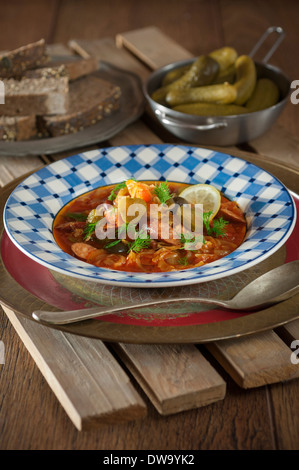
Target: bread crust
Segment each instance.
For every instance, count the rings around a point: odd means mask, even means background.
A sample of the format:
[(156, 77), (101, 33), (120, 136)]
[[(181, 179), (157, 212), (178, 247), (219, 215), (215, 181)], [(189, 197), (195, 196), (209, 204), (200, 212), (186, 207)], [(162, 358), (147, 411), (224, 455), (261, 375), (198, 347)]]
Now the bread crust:
[(10, 117), (4, 116), (0, 116), (0, 140), (7, 141), (15, 141), (28, 140), (36, 136), (37, 132), (36, 124), (36, 120), (34, 115), (30, 116), (20, 116), (18, 117), (14, 116)]
[(49, 57), (46, 52), (45, 39), (40, 40), (18, 48), (0, 55), (0, 78), (8, 78), (21, 76), (27, 70), (44, 65), (48, 60), (49, 62)]

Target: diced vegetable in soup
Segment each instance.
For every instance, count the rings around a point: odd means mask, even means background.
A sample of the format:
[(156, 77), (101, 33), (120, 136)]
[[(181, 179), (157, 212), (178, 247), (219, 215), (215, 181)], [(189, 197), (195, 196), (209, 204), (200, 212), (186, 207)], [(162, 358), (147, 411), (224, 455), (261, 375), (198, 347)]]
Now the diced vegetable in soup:
[[(204, 185), (189, 185), (181, 183), (161, 181), (139, 182), (131, 179), (118, 184), (99, 188), (76, 198), (61, 209), (54, 221), (53, 230), (55, 239), (62, 250), (79, 259), (102, 268), (132, 272), (167, 272), (198, 267), (217, 260), (231, 253), (243, 242), (246, 232), (246, 221), (243, 213), (235, 201), (230, 201), (212, 186)], [(188, 198), (189, 193), (203, 199), (201, 203)]]

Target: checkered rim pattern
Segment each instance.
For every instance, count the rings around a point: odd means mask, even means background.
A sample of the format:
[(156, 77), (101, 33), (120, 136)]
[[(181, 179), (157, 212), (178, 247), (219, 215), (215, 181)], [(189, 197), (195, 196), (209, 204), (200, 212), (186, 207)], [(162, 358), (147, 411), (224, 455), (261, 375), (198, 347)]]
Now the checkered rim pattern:
[[(4, 211), (4, 220), (5, 228), (9, 236), (19, 249), (39, 263), (51, 269), (76, 277), (110, 284), (143, 287), (156, 287), (168, 285), (179, 285), (207, 281), (233, 274), (256, 264), (272, 254), (287, 240), (293, 230), (296, 218), (295, 205), (290, 194), (282, 183), (270, 174), (256, 166), (233, 156), (202, 148), (179, 145), (164, 145), (148, 145), (112, 147), (81, 153), (53, 163), (37, 171), (16, 187), (8, 199)], [(53, 238), (52, 227), (55, 216), (62, 207), (74, 198), (98, 187), (120, 182), (133, 176), (138, 180), (163, 180), (183, 182), (192, 184), (201, 183), (212, 184), (229, 198), (236, 200), (246, 215), (248, 226), (246, 241), (236, 250), (224, 258), (199, 268), (163, 273), (143, 273), (123, 272), (97, 267), (78, 260), (63, 252), (58, 246)]]

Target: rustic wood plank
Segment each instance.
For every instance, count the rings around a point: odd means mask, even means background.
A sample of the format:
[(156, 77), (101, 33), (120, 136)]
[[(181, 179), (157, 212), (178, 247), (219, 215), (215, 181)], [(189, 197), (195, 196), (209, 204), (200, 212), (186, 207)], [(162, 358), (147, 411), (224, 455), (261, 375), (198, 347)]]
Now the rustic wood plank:
[(121, 145), (152, 144), (159, 144), (163, 141), (151, 131), (143, 122), (139, 120), (139, 121), (129, 126), (121, 132), (109, 140), (110, 145), (115, 146)]
[(103, 423), (116, 423), (143, 418), (146, 414), (146, 407), (143, 401), (134, 388), (127, 376), (113, 356), (101, 341), (69, 334), (40, 325), (17, 315), (8, 308), (2, 307), (48, 383), (71, 420), (78, 430), (92, 429)]
[(134, 55), (151, 68), (156, 69), (172, 62), (191, 58), (193, 55), (168, 36), (163, 33), (160, 29), (154, 26), (150, 27), (118, 34), (116, 36), (116, 46), (126, 48)]
[[(295, 320), (287, 324), (278, 328), (275, 330), (276, 332), (290, 348), (293, 341), (299, 341), (299, 320)], [(295, 344), (295, 348), (297, 348), (296, 343)]]
[[(279, 124), (280, 120), (264, 135), (251, 141), (250, 144), (256, 151), (259, 154), (272, 157), (271, 159), (281, 163), (283, 157), (285, 164), (294, 166), (299, 168), (299, 141), (298, 137), (291, 135), (288, 129)], [(299, 190), (299, 181), (298, 183), (298, 192)]]
[(111, 63), (118, 67), (135, 73), (143, 79), (147, 77), (150, 72), (127, 51), (121, 49), (117, 49), (115, 45), (115, 40), (111, 38), (106, 38), (93, 41), (78, 39), (73, 39), (68, 42), (70, 49), (79, 55), (84, 58), (94, 57), (100, 60), (106, 61)]
[(273, 421), (276, 431), (275, 440), (276, 438), (276, 445), (279, 450), (298, 450), (299, 446), (299, 422), (298, 418), (299, 414), (299, 402), (298, 398), (299, 392), (299, 379), (284, 383), (278, 383), (272, 386), (269, 391), (271, 405), (271, 409), (273, 416)]
[(293, 379), (299, 377), (299, 368), (291, 362), (290, 358), (291, 354), (291, 350), (274, 332), (270, 331), (260, 333), (246, 337), (237, 338), (210, 343), (206, 347), (211, 353), (237, 383), (241, 388), (248, 388), (259, 387), (268, 384)]
[(167, 415), (207, 405), (224, 399), (226, 391), (226, 383), (194, 345), (169, 345), (171, 346), (122, 344), (114, 345), (116, 351), (139, 383), (160, 414)]
[(47, 52), (51, 57), (56, 56), (69, 56), (74, 55), (73, 51), (66, 45), (61, 43), (56, 43), (54, 44), (47, 44), (46, 47)]
[(0, 186), (4, 186), (13, 180), (29, 172), (37, 169), (43, 166), (43, 160), (37, 156), (16, 157), (10, 156), (6, 157), (2, 156), (0, 160)]

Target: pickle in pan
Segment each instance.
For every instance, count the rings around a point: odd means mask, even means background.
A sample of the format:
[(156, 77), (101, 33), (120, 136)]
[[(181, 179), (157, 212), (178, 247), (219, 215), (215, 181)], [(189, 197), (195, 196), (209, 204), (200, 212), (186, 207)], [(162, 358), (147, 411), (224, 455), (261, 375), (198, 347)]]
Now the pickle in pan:
[(218, 72), (219, 68), (217, 62), (208, 56), (199, 56), (195, 61), (185, 74), (184, 74), (178, 79), (173, 82), (154, 91), (151, 96), (153, 100), (159, 103), (164, 104), (165, 99), (168, 92), (172, 90), (180, 90), (186, 88), (197, 86), (205, 85), (209, 83), (214, 79)]
[(173, 110), (188, 114), (200, 116), (222, 116), (244, 114), (250, 112), (246, 107), (233, 104), (226, 104), (204, 103), (191, 103), (189, 104), (184, 104), (176, 106), (172, 108)]
[(232, 84), (235, 82), (236, 74), (236, 70), (235, 63), (225, 69), (221, 71), (221, 69), (213, 81), (212, 84), (219, 84), (227, 82), (231, 84)]
[(237, 92), (234, 86), (227, 83), (219, 84), (196, 87), (191, 88), (182, 90), (172, 90), (168, 92), (165, 99), (167, 104), (172, 107), (182, 104), (193, 103), (199, 102), (210, 103), (229, 104), (235, 101), (237, 96)]
[(187, 87), (202, 86), (209, 84), (216, 76), (219, 70), (218, 63), (212, 58), (208, 56), (199, 56), (195, 61), (187, 72), (178, 80), (170, 85), (170, 89), (179, 89)]
[[(236, 50), (230, 47), (225, 47), (215, 50), (207, 55), (218, 63), (219, 71), (219, 81), (216, 83), (223, 83), (224, 81), (228, 81), (233, 80), (234, 76), (235, 70), (234, 64), (237, 58), (237, 54)], [(175, 69), (168, 72), (164, 77), (162, 82), (162, 86), (165, 86), (169, 84), (182, 77), (192, 66), (189, 64)], [(223, 79), (221, 78), (223, 74)]]
[(250, 57), (246, 55), (242, 55), (237, 58), (236, 63), (236, 81), (232, 86), (235, 88), (237, 95), (235, 100), (235, 104), (242, 105), (248, 101), (252, 94), (256, 85), (256, 81), (257, 79), (256, 74), (256, 70), (254, 62)]
[(271, 80), (267, 78), (261, 78), (257, 80), (256, 86), (251, 96), (245, 105), (249, 112), (253, 112), (268, 108), (276, 104), (279, 100), (280, 93), (277, 85)]
[(169, 71), (163, 78), (162, 82), (162, 86), (166, 86), (178, 79), (182, 77), (191, 67), (192, 64), (187, 64), (189, 65), (181, 66)]
[(230, 47), (224, 47), (213, 51), (208, 55), (211, 57), (218, 63), (220, 72), (225, 70), (236, 62), (238, 56), (237, 52), (234, 48)]

